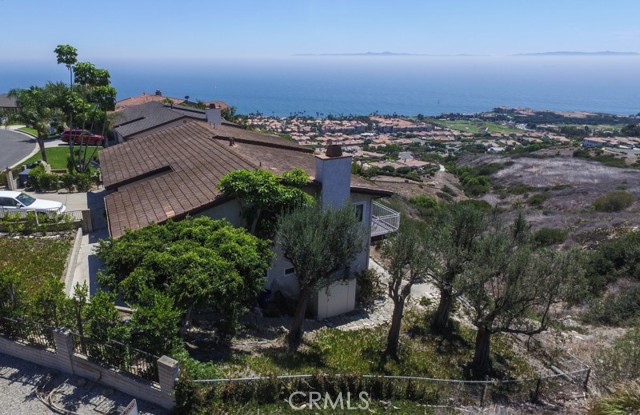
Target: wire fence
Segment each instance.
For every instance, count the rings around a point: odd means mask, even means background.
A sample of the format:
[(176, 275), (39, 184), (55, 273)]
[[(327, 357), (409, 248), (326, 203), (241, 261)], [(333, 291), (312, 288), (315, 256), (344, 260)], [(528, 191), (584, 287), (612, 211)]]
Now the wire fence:
[(287, 375), (282, 376), (192, 380), (208, 389), (207, 396), (225, 401), (238, 402), (256, 401), (262, 403), (280, 402), (287, 399), (295, 392), (317, 392), (323, 396), (328, 393), (332, 396), (349, 393), (355, 397), (365, 391), (370, 399), (383, 400), (402, 399), (428, 405), (473, 406), (482, 406), (492, 403), (509, 404), (568, 398), (570, 394), (583, 392), (589, 377), (590, 367), (576, 371), (538, 378), (516, 380), (472, 381), (403, 376), (394, 376), (343, 374)]
[(103, 342), (86, 336), (82, 336), (76, 333), (71, 333), (74, 347), (74, 354), (84, 356), (91, 360), (109, 368), (114, 369), (145, 380), (158, 382), (158, 357), (116, 341)]
[(18, 319), (14, 319), (6, 317), (0, 317), (0, 336), (32, 346), (45, 349), (55, 350), (55, 344), (53, 334), (53, 328), (42, 323), (34, 321)]

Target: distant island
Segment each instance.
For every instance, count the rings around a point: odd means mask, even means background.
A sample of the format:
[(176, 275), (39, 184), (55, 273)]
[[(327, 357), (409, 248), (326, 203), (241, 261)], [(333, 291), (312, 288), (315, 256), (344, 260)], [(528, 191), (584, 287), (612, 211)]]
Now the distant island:
[(379, 52), (372, 52), (367, 52), (339, 53), (302, 53), (292, 55), (294, 56), (428, 56), (432, 57), (451, 56), (489, 56), (487, 55), (457, 54), (436, 54), (416, 53), (394, 52), (387, 51)]
[(603, 51), (592, 52), (570, 51), (555, 51), (551, 52), (529, 53), (517, 54), (513, 56), (636, 56), (640, 55), (640, 53), (634, 52)]

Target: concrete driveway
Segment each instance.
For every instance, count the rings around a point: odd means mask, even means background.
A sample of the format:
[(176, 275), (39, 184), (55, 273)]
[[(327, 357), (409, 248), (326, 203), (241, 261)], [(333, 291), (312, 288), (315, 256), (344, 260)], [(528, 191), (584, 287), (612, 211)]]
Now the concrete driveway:
[(4, 169), (17, 163), (32, 153), (36, 145), (35, 140), (26, 134), (14, 131), (4, 128), (0, 128), (0, 169)]

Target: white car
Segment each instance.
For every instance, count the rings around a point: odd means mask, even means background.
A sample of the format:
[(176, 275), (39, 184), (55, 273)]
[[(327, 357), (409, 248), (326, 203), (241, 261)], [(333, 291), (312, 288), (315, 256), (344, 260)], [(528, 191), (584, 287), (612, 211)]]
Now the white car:
[(53, 213), (61, 214), (66, 211), (66, 207), (60, 202), (42, 199), (37, 199), (32, 197), (25, 193), (13, 191), (0, 191), (0, 213), (21, 212), (26, 212), (31, 211)]

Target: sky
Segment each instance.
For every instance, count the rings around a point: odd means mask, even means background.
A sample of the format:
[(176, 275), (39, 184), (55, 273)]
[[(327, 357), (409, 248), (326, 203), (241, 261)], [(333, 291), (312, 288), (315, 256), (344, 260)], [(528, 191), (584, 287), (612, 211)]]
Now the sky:
[(51, 60), (56, 44), (71, 44), (80, 51), (79, 59), (99, 63), (103, 60), (204, 60), (226, 58), (283, 58), (303, 54), (381, 52), (445, 55), (465, 54), (499, 56), (523, 53), (558, 51), (625, 51), (640, 52), (640, 1), (636, 0), (396, 0), (273, 0), (226, 0), (125, 0), (96, 1), (44, 0), (0, 0), (0, 12), (3, 34), (0, 38), (0, 61)]

